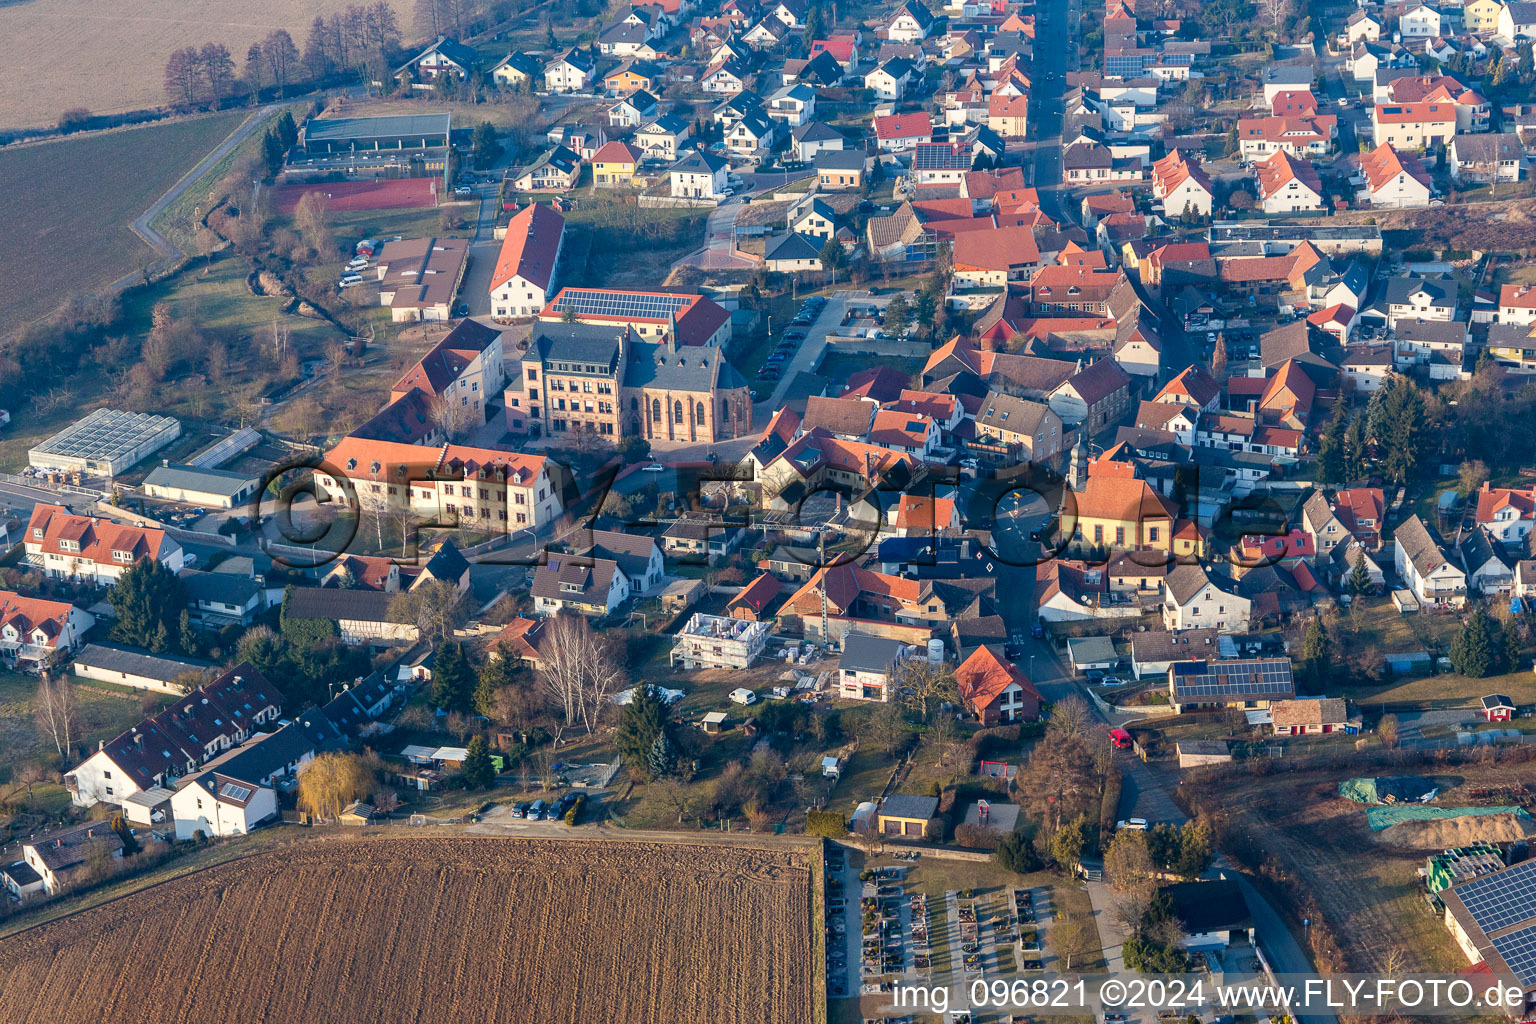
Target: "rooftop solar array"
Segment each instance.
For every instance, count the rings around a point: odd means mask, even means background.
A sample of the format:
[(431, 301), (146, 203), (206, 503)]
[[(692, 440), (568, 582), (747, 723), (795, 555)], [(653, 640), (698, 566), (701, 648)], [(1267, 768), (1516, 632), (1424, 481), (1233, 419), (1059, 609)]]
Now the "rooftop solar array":
[(970, 169), (970, 155), (962, 149), (958, 151), (949, 144), (920, 144), (914, 148), (913, 161), (914, 170)]
[(1525, 986), (1536, 983), (1536, 924), (1490, 940), (1493, 946), (1511, 970)]
[(1229, 696), (1254, 698), (1278, 695), (1289, 696), (1295, 691), (1290, 659), (1274, 658), (1206, 662), (1192, 666), (1174, 665), (1174, 693), (1176, 697), (1224, 697)]
[(680, 316), (691, 303), (693, 296), (681, 294), (632, 292), (601, 289), (566, 288), (561, 291), (552, 307), (555, 312), (564, 313), (571, 310), (578, 316), (607, 316), (631, 319), (649, 319), (664, 320), (675, 315)]
[(1456, 887), (1455, 891), (1477, 924), (1488, 934), (1522, 921), (1536, 918), (1536, 860), (1528, 860), (1507, 870), (1484, 876)]
[(226, 782), (221, 788), (220, 795), (236, 801), (243, 801), (248, 799), (252, 794), (252, 789), (232, 782)]

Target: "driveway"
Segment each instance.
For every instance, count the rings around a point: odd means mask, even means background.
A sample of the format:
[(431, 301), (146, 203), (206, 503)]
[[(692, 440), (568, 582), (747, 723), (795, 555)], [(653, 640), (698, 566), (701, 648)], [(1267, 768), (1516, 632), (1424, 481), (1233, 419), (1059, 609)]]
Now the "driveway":
[(760, 264), (733, 254), (734, 222), (747, 205), (738, 199), (733, 199), (715, 208), (706, 218), (704, 247), (675, 261), (672, 268), (691, 266), (707, 270), (754, 270)]

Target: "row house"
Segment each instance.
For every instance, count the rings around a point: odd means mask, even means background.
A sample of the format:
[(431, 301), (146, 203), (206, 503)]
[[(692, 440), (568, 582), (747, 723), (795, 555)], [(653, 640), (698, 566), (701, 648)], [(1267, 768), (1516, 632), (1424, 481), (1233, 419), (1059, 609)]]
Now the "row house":
[(13, 670), (40, 671), (49, 667), (57, 659), (82, 646), (84, 636), (96, 622), (94, 616), (68, 602), (23, 596), (10, 591), (0, 591), (0, 663)]
[(1238, 120), (1237, 130), (1241, 154), (1244, 160), (1255, 161), (1266, 159), (1278, 151), (1303, 160), (1324, 156), (1331, 150), (1337, 137), (1337, 117), (1333, 115), (1310, 116), (1276, 116)]
[(153, 559), (178, 574), (187, 564), (186, 554), (180, 545), (162, 530), (125, 525), (103, 518), (73, 515), (61, 505), (40, 504), (34, 507), (23, 540), (26, 561), (49, 577), (102, 586), (114, 585), (121, 575), (141, 559)]

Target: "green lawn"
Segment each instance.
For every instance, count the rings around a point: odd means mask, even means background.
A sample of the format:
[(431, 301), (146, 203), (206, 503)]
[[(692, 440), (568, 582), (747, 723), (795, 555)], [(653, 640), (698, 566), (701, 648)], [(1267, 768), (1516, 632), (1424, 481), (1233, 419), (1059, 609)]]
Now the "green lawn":
[(42, 316), (73, 295), (98, 289), (136, 271), (154, 255), (128, 225), (244, 120), (246, 112), (234, 111), (28, 146), (8, 147), (0, 152), (0, 309), (6, 310), (10, 328)]
[(922, 361), (911, 357), (852, 354), (828, 352), (815, 372), (833, 381), (845, 382), (851, 375), (860, 371), (880, 367), (887, 367), (904, 374), (915, 375), (922, 370)]
[[(8, 783), (15, 768), (26, 762), (57, 758), (58, 754), (51, 737), (41, 731), (34, 719), (34, 699), (38, 684), (36, 677), (0, 670), (0, 784)], [(111, 738), (141, 720), (145, 713), (145, 698), (139, 694), (128, 695), (97, 687), (87, 682), (76, 682), (71, 678), (79, 722), (73, 738), (74, 744), (93, 747), (98, 740)]]

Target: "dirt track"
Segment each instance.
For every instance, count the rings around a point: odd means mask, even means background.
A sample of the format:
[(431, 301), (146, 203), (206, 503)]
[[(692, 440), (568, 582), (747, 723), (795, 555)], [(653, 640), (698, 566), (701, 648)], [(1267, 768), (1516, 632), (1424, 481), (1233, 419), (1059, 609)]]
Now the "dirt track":
[(642, 843), (558, 843), (526, 839), (406, 838), (375, 836), (268, 854), (214, 868), (0, 941), (0, 1022), (133, 1022), (175, 1024), (219, 1020), (304, 1024), (327, 1021), (602, 1021), (735, 1024), (810, 1021), (813, 1001), (808, 858), (799, 852)]

